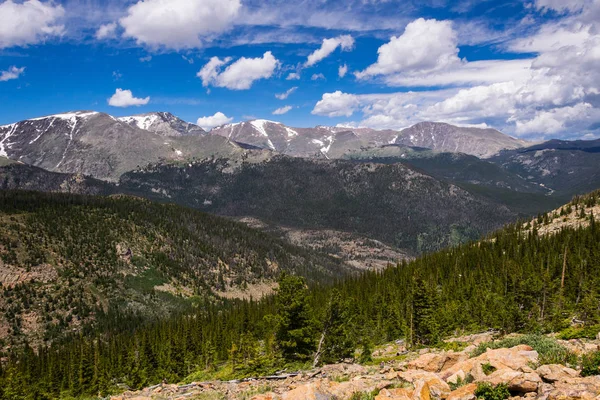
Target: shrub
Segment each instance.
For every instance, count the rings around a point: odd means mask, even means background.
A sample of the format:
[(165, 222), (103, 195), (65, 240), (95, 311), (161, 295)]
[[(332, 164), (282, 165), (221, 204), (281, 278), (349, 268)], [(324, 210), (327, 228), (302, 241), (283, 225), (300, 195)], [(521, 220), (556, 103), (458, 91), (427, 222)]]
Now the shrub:
[(355, 392), (351, 395), (350, 400), (374, 400), (375, 396), (375, 394), (374, 393), (364, 392)]
[(594, 339), (600, 330), (600, 325), (592, 325), (594, 326), (582, 327), (570, 327), (564, 330), (559, 333), (558, 338), (563, 340), (580, 339), (585, 338), (590, 339)]
[(475, 392), (475, 396), (479, 399), (490, 400), (505, 400), (510, 397), (510, 393), (506, 384), (501, 384), (494, 386), (489, 383), (479, 383)]
[(581, 375), (584, 376), (600, 375), (600, 351), (596, 351), (596, 352), (588, 354), (582, 356), (582, 362), (581, 364), (582, 368)]
[(524, 336), (512, 337), (492, 342), (483, 343), (478, 346), (472, 354), (472, 356), (477, 356), (482, 354), (488, 349), (510, 348), (520, 345), (528, 345), (538, 352), (540, 365), (549, 364), (555, 364), (572, 365), (577, 362), (577, 357), (565, 347), (561, 345), (554, 339), (541, 335), (522, 335)]
[(496, 368), (489, 363), (485, 363), (481, 365), (483, 373), (487, 376), (490, 375), (497, 370)]
[(474, 381), (474, 377), (469, 373), (470, 374), (467, 374), (464, 380), (460, 377), (457, 378), (456, 382), (449, 382), (450, 389), (453, 391), (456, 390), (461, 387), (471, 383)]

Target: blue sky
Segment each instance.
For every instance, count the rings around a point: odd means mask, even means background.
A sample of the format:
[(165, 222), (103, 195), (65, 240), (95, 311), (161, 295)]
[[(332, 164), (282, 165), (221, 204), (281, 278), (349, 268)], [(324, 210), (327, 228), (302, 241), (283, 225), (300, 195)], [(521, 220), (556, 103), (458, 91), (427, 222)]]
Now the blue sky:
[[(91, 109), (121, 116), (153, 111), (168, 111), (190, 122), (200, 121), (207, 128), (215, 124), (261, 117), (300, 127), (339, 124), (399, 129), (424, 120), (443, 121), (459, 125), (490, 126), (523, 138), (598, 138), (600, 117), (600, 0), (462, 1), (430, 0), (426, 1), (364, 0), (337, 1), (303, 0), (293, 2), (278, 0), (203, 0), (85, 1), (0, 0), (0, 125), (28, 118), (72, 110)], [(275, 97), (290, 90), (289, 96)]]

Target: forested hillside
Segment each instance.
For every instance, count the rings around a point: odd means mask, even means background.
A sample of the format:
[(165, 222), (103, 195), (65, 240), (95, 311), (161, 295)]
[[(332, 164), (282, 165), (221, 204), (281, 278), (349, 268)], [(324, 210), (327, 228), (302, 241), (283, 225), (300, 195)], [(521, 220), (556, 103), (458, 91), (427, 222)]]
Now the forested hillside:
[[(447, 334), (493, 328), (506, 332), (550, 332), (568, 328), (575, 320), (580, 326), (589, 327), (599, 323), (600, 253), (600, 228), (589, 216), (589, 226), (577, 229), (569, 228), (552, 235), (538, 235), (536, 231), (524, 232), (521, 223), (512, 225), (481, 241), (437, 252), (379, 273), (368, 272), (328, 288), (308, 289), (301, 277), (285, 275), (281, 278), (278, 294), (259, 303), (244, 301), (229, 302), (203, 309), (190, 316), (180, 316), (127, 333), (97, 337), (75, 337), (68, 344), (39, 349), (38, 355), (29, 349), (13, 355), (3, 372), (0, 384), (5, 397), (20, 398), (26, 393), (49, 397), (106, 394), (123, 386), (137, 388), (163, 380), (178, 381), (189, 375), (218, 368), (229, 372), (223, 377), (255, 374), (282, 368), (288, 363), (309, 362), (318, 354), (317, 362), (332, 362), (354, 354), (354, 348), (361, 348), (361, 358), (367, 359), (373, 344), (405, 337), (409, 343), (431, 345)], [(577, 200), (578, 207), (585, 209), (599, 205), (600, 195), (596, 193)]]
[[(216, 293), (226, 295), (231, 291), (243, 293), (243, 289), (252, 289), (255, 284), (271, 286), (282, 270), (306, 276), (311, 282), (330, 282), (352, 270), (339, 261), (302, 248), (295, 247), (264, 233), (229, 220), (173, 205), (165, 205), (126, 196), (96, 197), (28, 192), (0, 191), (0, 318), (2, 329), (0, 333), (4, 346), (29, 340), (33, 345), (61, 337), (66, 331), (85, 332), (116, 327), (120, 329), (155, 318), (165, 318), (174, 313), (189, 311), (214, 299)], [(251, 290), (247, 293), (259, 296), (263, 293)]]
[(388, 165), (372, 163), (359, 163), (342, 160), (312, 160), (277, 156), (261, 163), (240, 163), (225, 159), (209, 159), (182, 165), (154, 165), (125, 174), (121, 178), (118, 189), (156, 200), (173, 202), (216, 214), (239, 217), (251, 216), (276, 225), (305, 229), (332, 229), (360, 234), (414, 254), (429, 252), (475, 239), (517, 218), (517, 214), (506, 207), (448, 183), (439, 180), (401, 164)]

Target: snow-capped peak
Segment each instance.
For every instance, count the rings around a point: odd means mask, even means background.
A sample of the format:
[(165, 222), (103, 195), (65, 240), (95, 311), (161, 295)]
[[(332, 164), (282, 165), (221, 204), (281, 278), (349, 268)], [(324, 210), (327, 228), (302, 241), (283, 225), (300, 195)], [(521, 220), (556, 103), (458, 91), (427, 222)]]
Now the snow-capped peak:
[(159, 116), (155, 114), (150, 114), (146, 115), (130, 116), (118, 118), (119, 121), (126, 123), (130, 125), (134, 125), (143, 130), (148, 130), (155, 122), (159, 120)]
[(268, 133), (266, 132), (265, 125), (268, 124), (276, 124), (280, 125), (280, 123), (272, 121), (260, 119), (250, 121), (249, 122), (260, 134), (266, 137), (268, 137)]
[(50, 118), (62, 119), (67, 120), (71, 120), (74, 118), (85, 118), (99, 114), (98, 112), (92, 111), (76, 111), (72, 112), (64, 113), (50, 115), (42, 117), (28, 119), (34, 121), (42, 120)]

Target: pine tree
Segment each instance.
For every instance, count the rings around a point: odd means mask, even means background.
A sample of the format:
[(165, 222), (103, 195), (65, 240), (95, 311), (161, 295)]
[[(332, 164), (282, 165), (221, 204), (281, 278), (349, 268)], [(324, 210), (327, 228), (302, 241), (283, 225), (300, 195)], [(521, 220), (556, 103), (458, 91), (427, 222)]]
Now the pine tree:
[(438, 303), (437, 293), (428, 287), (422, 278), (416, 276), (413, 280), (412, 294), (413, 344), (418, 345), (428, 345), (437, 342), (439, 338), (439, 327), (436, 314)]
[(317, 352), (314, 361), (315, 366), (321, 363), (335, 363), (347, 358), (352, 358), (356, 347), (356, 335), (355, 322), (349, 302), (343, 299), (339, 290), (334, 289), (331, 293), (329, 302), (325, 312), (321, 336)]
[(314, 330), (314, 322), (311, 308), (308, 302), (308, 292), (304, 278), (296, 276), (290, 275), (284, 273), (279, 280), (279, 287), (277, 290), (277, 302), (276, 300), (277, 314), (276, 341), (284, 359), (289, 361), (300, 360), (306, 360), (315, 349)]

